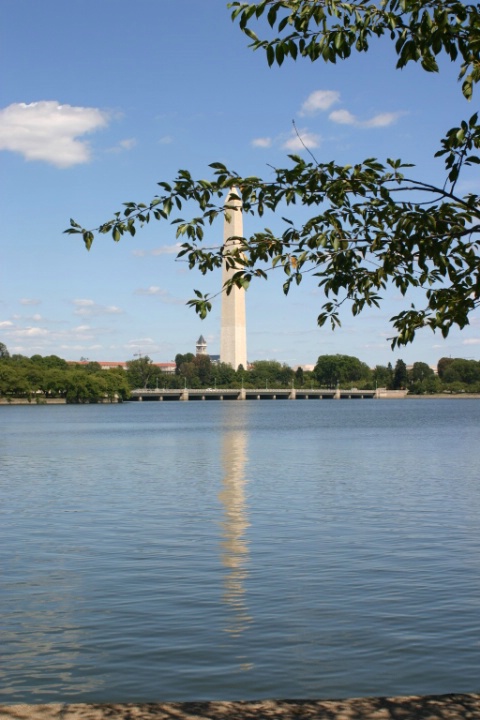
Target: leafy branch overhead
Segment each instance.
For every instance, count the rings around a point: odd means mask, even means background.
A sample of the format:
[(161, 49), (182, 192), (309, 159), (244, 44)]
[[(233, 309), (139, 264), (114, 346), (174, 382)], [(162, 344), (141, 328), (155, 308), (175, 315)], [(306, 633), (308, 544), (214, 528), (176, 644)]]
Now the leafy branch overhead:
[[(115, 242), (151, 220), (168, 220), (176, 225), (177, 237), (184, 240), (178, 255), (204, 274), (226, 263), (236, 270), (225, 291), (235, 285), (246, 288), (254, 277), (266, 278), (277, 267), (284, 271), (283, 291), (287, 294), (293, 284), (298, 286), (307, 272), (314, 275), (325, 296), (318, 318), (319, 325), (340, 325), (340, 307), (346, 302), (355, 316), (366, 307), (380, 306), (383, 291), (393, 284), (404, 296), (412, 287), (424, 299), (420, 307), (409, 305), (391, 320), (396, 333), (392, 346), (410, 343), (420, 327), (428, 326), (446, 336), (453, 325), (463, 328), (480, 301), (480, 266), (479, 262), (480, 200), (477, 194), (459, 194), (457, 184), (464, 167), (480, 163), (480, 127), (476, 113), (445, 133), (436, 156), (444, 158), (444, 178), (438, 186), (417, 178), (411, 165), (395, 158), (381, 162), (373, 157), (351, 167), (290, 155), (288, 167), (274, 169), (273, 179), (266, 181), (258, 177), (244, 177), (220, 163), (211, 163), (211, 180), (195, 180), (187, 170), (180, 170), (173, 183), (159, 182), (161, 190), (149, 203), (128, 203), (93, 232), (72, 220), (66, 233), (81, 234), (88, 250), (96, 234), (111, 234)], [(453, 2), (384, 2), (379, 5), (316, 0), (265, 0), (257, 4), (231, 2), (232, 16), (252, 41), (252, 48), (265, 50), (269, 65), (300, 56), (331, 62), (348, 57), (353, 50), (366, 51), (372, 38), (387, 33), (395, 44), (399, 67), (416, 60), (428, 71), (438, 71), (436, 57), (443, 52), (459, 63), (463, 94), (468, 98), (480, 76), (480, 14), (477, 6)], [(280, 214), (285, 228), (279, 236), (266, 227), (228, 247), (205, 246), (206, 231), (216, 218), (235, 211), (235, 206), (222, 206), (229, 192), (239, 195), (245, 212), (261, 218), (267, 210)], [(261, 40), (250, 26), (264, 15), (278, 36)], [(211, 308), (211, 297), (195, 290), (196, 297), (189, 302), (203, 318)], [(303, 206), (307, 220), (298, 225), (286, 216), (290, 205)], [(187, 220), (180, 217), (184, 205), (193, 201), (199, 208), (198, 216)]]

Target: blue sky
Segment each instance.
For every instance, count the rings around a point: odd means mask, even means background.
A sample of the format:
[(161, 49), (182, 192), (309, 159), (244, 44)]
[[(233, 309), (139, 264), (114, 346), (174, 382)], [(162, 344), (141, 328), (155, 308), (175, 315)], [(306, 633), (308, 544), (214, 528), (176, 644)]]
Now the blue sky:
[[(442, 163), (432, 158), (445, 131), (476, 111), (478, 102), (466, 103), (456, 82), (457, 68), (444, 62), (440, 75), (427, 74), (415, 65), (399, 72), (388, 41), (374, 42), (369, 53), (332, 66), (304, 61), (269, 69), (262, 54), (248, 50), (248, 40), (231, 21), (225, 0), (59, 0), (0, 0), (0, 50), (3, 75), (0, 91), (0, 143), (2, 236), (0, 262), (0, 339), (11, 352), (57, 354), (67, 359), (126, 360), (141, 352), (160, 362), (173, 360), (176, 353), (193, 352), (198, 335), (205, 335), (210, 353), (219, 353), (220, 303), (203, 322), (185, 304), (196, 288), (213, 293), (220, 288), (220, 272), (204, 278), (175, 259), (175, 230), (168, 224), (155, 223), (117, 244), (107, 237), (98, 238), (88, 253), (79, 238), (63, 235), (71, 216), (88, 228), (105, 220), (127, 200), (146, 201), (155, 195), (158, 181), (173, 179), (178, 168), (187, 168), (197, 177), (209, 177), (208, 163), (220, 160), (241, 173), (269, 175), (271, 166), (282, 166), (289, 151), (300, 152), (292, 132), (292, 119), (318, 159), (349, 163), (371, 156), (415, 161), (422, 178), (443, 182)], [(321, 353), (353, 354), (371, 365), (397, 361), (435, 363), (443, 355), (480, 358), (480, 316), (473, 317), (467, 330), (454, 332), (445, 340), (427, 330), (413, 344), (392, 353), (387, 338), (393, 334), (388, 319), (404, 307), (396, 291), (388, 293), (381, 310), (353, 318), (345, 312), (342, 327), (334, 332), (315, 324), (323, 297), (310, 278), (285, 299), (280, 276), (252, 285), (247, 294), (248, 360), (274, 359), (294, 365), (314, 363)], [(473, 172), (463, 180), (464, 188), (480, 191), (478, 178)], [(213, 226), (208, 242), (215, 245), (223, 235), (221, 225)], [(249, 217), (243, 225), (246, 233), (259, 229), (259, 222)], [(280, 220), (271, 217), (267, 223), (275, 228)]]

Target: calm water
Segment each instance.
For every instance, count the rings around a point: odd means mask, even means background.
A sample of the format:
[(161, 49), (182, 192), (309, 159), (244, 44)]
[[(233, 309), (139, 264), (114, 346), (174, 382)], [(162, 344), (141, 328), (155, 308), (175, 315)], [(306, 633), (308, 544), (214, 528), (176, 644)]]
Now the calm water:
[(375, 401), (130, 403), (122, 406), (0, 407), (0, 702), (250, 699), (268, 697), (342, 697), (358, 695), (468, 691), (480, 690), (480, 402), (475, 400)]

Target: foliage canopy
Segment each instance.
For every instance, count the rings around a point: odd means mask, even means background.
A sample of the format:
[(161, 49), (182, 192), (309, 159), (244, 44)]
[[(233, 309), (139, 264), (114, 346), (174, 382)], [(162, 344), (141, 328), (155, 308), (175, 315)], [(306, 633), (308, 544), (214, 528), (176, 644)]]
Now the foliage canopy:
[[(81, 234), (88, 250), (96, 234), (111, 234), (116, 242), (125, 234), (135, 235), (136, 228), (154, 219), (171, 221), (183, 243), (178, 256), (205, 274), (226, 262), (236, 270), (225, 290), (233, 284), (246, 288), (254, 277), (266, 278), (274, 268), (284, 269), (283, 292), (300, 283), (306, 272), (314, 275), (325, 296), (317, 324), (340, 325), (340, 308), (345, 302), (356, 316), (366, 307), (379, 306), (387, 288), (393, 284), (404, 296), (414, 287), (422, 299), (420, 306), (409, 304), (391, 319), (395, 332), (391, 346), (411, 343), (418, 329), (426, 326), (447, 336), (453, 324), (463, 329), (480, 300), (479, 234), (480, 230), (480, 196), (458, 192), (458, 182), (464, 167), (480, 164), (480, 126), (477, 113), (447, 131), (435, 154), (445, 162), (442, 181), (435, 185), (416, 176), (414, 166), (399, 159), (367, 159), (358, 164), (341, 166), (333, 161), (324, 163), (290, 154), (288, 167), (274, 169), (272, 180), (242, 176), (220, 163), (211, 163), (212, 178), (195, 180), (187, 170), (180, 170), (174, 182), (158, 182), (162, 192), (146, 203), (127, 202), (113, 217), (92, 232), (73, 220), (65, 233)], [(443, 54), (458, 65), (462, 92), (469, 100), (480, 77), (480, 11), (478, 5), (449, 0), (384, 0), (380, 3), (331, 0), (264, 0), (254, 3), (230, 2), (232, 17), (250, 39), (253, 50), (264, 50), (269, 65), (300, 57), (330, 63), (348, 58), (354, 52), (367, 52), (373, 38), (387, 35), (395, 46), (398, 69), (417, 61), (426, 72), (438, 72), (437, 58)], [(268, 210), (282, 213), (285, 228), (280, 236), (265, 228), (243, 239), (236, 246), (212, 248), (204, 246), (205, 229), (218, 217), (235, 211), (234, 205), (224, 207), (222, 199), (230, 192), (239, 194), (245, 212), (260, 217)], [(203, 318), (211, 308), (211, 297), (195, 290), (196, 297), (189, 302)], [(292, 204), (305, 207), (309, 218), (299, 226), (285, 215)], [(196, 202), (200, 213), (189, 221), (179, 217), (185, 202)], [(252, 28), (256, 22), (265, 34), (271, 29), (272, 37), (259, 37)]]

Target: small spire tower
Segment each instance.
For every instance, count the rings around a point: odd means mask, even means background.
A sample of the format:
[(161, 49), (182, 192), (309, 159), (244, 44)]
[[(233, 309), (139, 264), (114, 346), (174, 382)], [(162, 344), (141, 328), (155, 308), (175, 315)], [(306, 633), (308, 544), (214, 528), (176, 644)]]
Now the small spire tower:
[(206, 355), (207, 353), (207, 344), (202, 334), (197, 341), (196, 346), (196, 354), (197, 356), (202, 355)]

